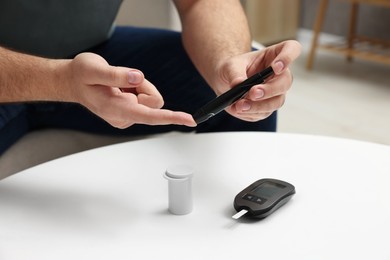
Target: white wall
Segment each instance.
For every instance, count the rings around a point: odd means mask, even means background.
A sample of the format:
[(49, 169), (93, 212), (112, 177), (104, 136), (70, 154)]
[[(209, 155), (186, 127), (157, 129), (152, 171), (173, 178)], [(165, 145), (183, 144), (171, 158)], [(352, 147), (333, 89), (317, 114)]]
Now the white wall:
[(172, 1), (168, 0), (124, 0), (119, 13), (116, 21), (118, 25), (129, 25), (150, 27), (163, 28), (180, 29), (180, 25), (177, 14), (176, 10), (173, 6)]

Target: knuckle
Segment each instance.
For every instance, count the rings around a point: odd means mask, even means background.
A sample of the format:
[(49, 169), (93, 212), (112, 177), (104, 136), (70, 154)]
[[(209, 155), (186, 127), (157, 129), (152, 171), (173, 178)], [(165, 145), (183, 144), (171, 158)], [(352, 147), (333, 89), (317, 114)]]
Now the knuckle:
[(112, 126), (119, 129), (124, 129), (132, 125), (133, 123), (132, 121), (119, 115), (114, 116), (108, 111), (105, 110), (98, 114), (99, 116)]
[(158, 109), (163, 107), (164, 105), (164, 100), (162, 98), (158, 97), (150, 97), (150, 103), (152, 108), (156, 108)]
[(120, 79), (120, 74), (118, 70), (114, 68), (115, 69), (110, 69), (108, 75), (108, 79), (113, 82), (118, 82), (118, 79)]
[(123, 129), (127, 128), (132, 124), (124, 120), (119, 120), (117, 121), (112, 121), (111, 123), (109, 122), (112, 126), (119, 129)]

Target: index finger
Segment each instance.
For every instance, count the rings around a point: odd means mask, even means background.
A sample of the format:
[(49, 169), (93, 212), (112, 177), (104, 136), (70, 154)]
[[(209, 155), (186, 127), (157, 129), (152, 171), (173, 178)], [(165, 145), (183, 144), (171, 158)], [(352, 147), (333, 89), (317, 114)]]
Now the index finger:
[(191, 127), (197, 126), (193, 118), (190, 114), (182, 112), (173, 111), (165, 109), (158, 109), (152, 108), (139, 104), (133, 112), (133, 118), (135, 123), (151, 125), (168, 125), (172, 124), (179, 125), (185, 125)]

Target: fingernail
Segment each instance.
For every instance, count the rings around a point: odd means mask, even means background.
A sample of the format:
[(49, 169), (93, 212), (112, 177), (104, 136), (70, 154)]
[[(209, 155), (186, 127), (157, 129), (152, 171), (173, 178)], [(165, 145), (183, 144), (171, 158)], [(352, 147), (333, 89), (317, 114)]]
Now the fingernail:
[(264, 91), (261, 89), (256, 89), (255, 92), (254, 97), (255, 95), (255, 99), (261, 99), (264, 95)]
[(284, 63), (282, 61), (278, 61), (274, 64), (273, 68), (276, 74), (277, 74), (281, 73), (284, 68)]
[(128, 82), (131, 84), (138, 84), (142, 82), (143, 78), (143, 74), (141, 72), (134, 70), (130, 71), (129, 70), (128, 77)]
[(251, 109), (251, 104), (249, 102), (245, 101), (242, 103), (242, 109), (241, 107), (242, 111), (247, 111)]

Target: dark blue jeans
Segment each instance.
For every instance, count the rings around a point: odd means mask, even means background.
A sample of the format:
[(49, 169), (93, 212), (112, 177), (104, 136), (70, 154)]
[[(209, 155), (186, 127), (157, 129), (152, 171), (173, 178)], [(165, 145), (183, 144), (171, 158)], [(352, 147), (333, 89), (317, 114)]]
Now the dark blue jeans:
[[(180, 33), (164, 30), (127, 27), (117, 27), (111, 38), (107, 41), (87, 51), (97, 53), (103, 57), (112, 65), (130, 67), (140, 69), (144, 73), (146, 78), (156, 86), (164, 98), (165, 103), (164, 107), (171, 110), (192, 113), (216, 96), (194, 67), (183, 48)], [(71, 103), (39, 102), (35, 103), (11, 104), (0, 105), (0, 155), (27, 132), (45, 128), (56, 128), (71, 129), (106, 135), (141, 135), (161, 133), (172, 131), (178, 131), (187, 132), (195, 130), (197, 133), (231, 131), (276, 131), (276, 113), (264, 120), (257, 122), (247, 122), (239, 120), (229, 115), (224, 111), (194, 129), (188, 127), (171, 125), (165, 126), (150, 126), (137, 124), (122, 130), (113, 127), (80, 105)]]

